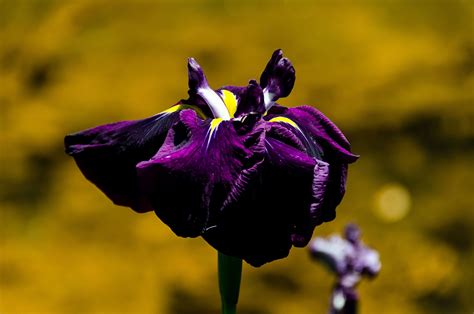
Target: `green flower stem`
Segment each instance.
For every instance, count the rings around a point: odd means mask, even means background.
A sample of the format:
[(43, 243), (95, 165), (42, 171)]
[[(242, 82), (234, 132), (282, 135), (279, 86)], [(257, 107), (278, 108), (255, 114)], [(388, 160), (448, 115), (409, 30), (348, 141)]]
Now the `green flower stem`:
[(242, 259), (226, 255), (218, 252), (218, 269), (219, 287), (221, 298), (222, 314), (235, 314), (237, 306), (239, 294), (241, 278), (242, 268)]

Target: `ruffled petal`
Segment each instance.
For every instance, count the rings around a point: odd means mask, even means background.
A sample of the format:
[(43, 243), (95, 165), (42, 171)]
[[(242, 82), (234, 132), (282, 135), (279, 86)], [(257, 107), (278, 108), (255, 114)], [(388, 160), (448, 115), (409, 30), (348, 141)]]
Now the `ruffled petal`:
[[(267, 124), (267, 128), (265, 140), (265, 158), (256, 164), (245, 174), (243, 187), (233, 202), (227, 202), (222, 212), (222, 217), (216, 227), (205, 232), (203, 236), (211, 245), (225, 254), (241, 257), (253, 266), (258, 266), (276, 259), (283, 258), (287, 256), (292, 246), (305, 246), (311, 238), (314, 227), (311, 210), (313, 204), (318, 201), (322, 202), (326, 178), (326, 164), (308, 156), (300, 146), (299, 140), (284, 128), (277, 124)], [(318, 193), (314, 193), (314, 187), (318, 187)]]
[[(336, 216), (336, 208), (340, 203), (345, 193), (348, 164), (357, 160), (359, 156), (351, 153), (349, 143), (341, 131), (326, 117), (316, 109), (309, 106), (304, 106), (292, 108), (288, 108), (280, 106), (274, 106), (264, 118), (270, 122), (278, 122), (289, 130), (293, 132), (295, 136), (299, 138), (306, 148), (307, 153), (315, 158), (328, 164), (326, 170), (328, 171), (326, 184), (322, 201), (313, 203), (311, 212), (313, 221), (316, 225), (333, 220)], [(321, 193), (317, 188), (316, 186), (315, 193)]]
[(66, 136), (65, 141), (66, 153), (72, 156), (85, 177), (93, 183), (112, 200), (115, 204), (130, 207), (138, 212), (144, 212), (152, 210), (142, 198), (137, 182), (136, 165), (139, 161), (147, 160), (155, 154), (161, 146), (169, 129), (179, 119), (179, 111), (190, 106), (179, 104), (166, 111), (146, 119), (131, 121), (123, 121), (100, 126)]
[(325, 160), (335, 160), (344, 163), (351, 163), (357, 160), (359, 156), (352, 154), (350, 145), (346, 138), (336, 125), (332, 122), (318, 110), (310, 106), (303, 106), (292, 108), (288, 108), (281, 106), (274, 106), (269, 110), (268, 115), (265, 117), (268, 121), (277, 117), (286, 117), (295, 123), (305, 135), (309, 149), (319, 151), (319, 153), (323, 152), (323, 156), (317, 157)]
[(139, 163), (137, 167), (141, 188), (150, 202), (159, 218), (165, 222), (177, 235), (185, 237), (196, 237), (213, 228), (218, 224), (223, 205), (232, 193), (234, 183), (238, 181), (241, 174), (250, 170), (261, 157), (263, 150), (263, 129), (258, 127), (250, 128), (251, 132), (240, 133), (241, 129), (237, 122), (216, 119), (204, 121), (198, 118), (194, 111), (186, 110), (180, 114), (179, 122), (175, 124), (169, 133), (162, 147), (155, 156), (149, 160)]

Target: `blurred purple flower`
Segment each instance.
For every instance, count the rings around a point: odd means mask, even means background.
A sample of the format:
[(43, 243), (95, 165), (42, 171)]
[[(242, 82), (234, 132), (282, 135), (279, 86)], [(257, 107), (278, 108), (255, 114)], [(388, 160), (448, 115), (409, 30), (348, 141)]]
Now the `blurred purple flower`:
[(331, 297), (330, 314), (351, 314), (356, 313), (358, 297), (355, 288), (363, 276), (373, 277), (377, 275), (381, 268), (380, 258), (378, 252), (364, 245), (360, 238), (360, 229), (354, 224), (348, 224), (345, 229), (345, 238), (335, 235), (328, 238), (317, 238), (310, 243), (310, 251), (313, 257), (317, 260), (328, 266), (330, 270), (336, 274), (338, 278)]
[(279, 98), (288, 96), (294, 85), (295, 71), (290, 61), (282, 56), (281, 50), (276, 50), (261, 76), (260, 84), (252, 79), (246, 87), (226, 86), (217, 90), (211, 89), (201, 68), (193, 58), (188, 61), (189, 97), (167, 110), (146, 119), (107, 124), (66, 136), (65, 140), (66, 152), (73, 157), (83, 174), (109, 197), (115, 204), (129, 207), (138, 212), (154, 211), (179, 237), (201, 237), (222, 253), (242, 258), (252, 265), (259, 266), (270, 261), (287, 256), (292, 246), (306, 246), (316, 225), (335, 219), (335, 209), (344, 195), (348, 163), (353, 162), (359, 157), (351, 153), (349, 143), (340, 130), (318, 110), (308, 106), (286, 108), (275, 103)]

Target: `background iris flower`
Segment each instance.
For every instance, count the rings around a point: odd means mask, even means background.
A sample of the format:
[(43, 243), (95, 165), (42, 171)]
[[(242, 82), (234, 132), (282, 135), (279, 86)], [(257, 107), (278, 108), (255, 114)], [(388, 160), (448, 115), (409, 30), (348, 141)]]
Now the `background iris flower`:
[(190, 97), (161, 113), (143, 120), (119, 122), (100, 126), (67, 136), (65, 140), (66, 152), (74, 158), (84, 175), (97, 186), (116, 204), (130, 207), (138, 212), (154, 211), (177, 235), (184, 237), (202, 237), (219, 251), (227, 255), (240, 257), (255, 267), (288, 255), (291, 246), (306, 246), (316, 225), (335, 219), (335, 209), (344, 195), (348, 164), (359, 158), (350, 152), (350, 145), (340, 130), (318, 110), (308, 106), (288, 108), (277, 105), (275, 101), (290, 94), (295, 80), (295, 71), (290, 61), (282, 56), (281, 50), (276, 50), (272, 56), (260, 78), (260, 85), (252, 79), (246, 87), (227, 86), (215, 91), (210, 88), (202, 70), (195, 60), (190, 58), (188, 64)]
[(344, 239), (336, 234), (328, 238), (323, 238), (319, 237), (313, 240), (310, 245), (310, 251), (313, 257), (327, 266), (330, 270), (336, 274), (337, 280), (332, 293), (329, 314), (356, 314), (359, 297), (355, 289), (363, 276), (374, 277), (380, 272), (381, 266), (380, 258), (378, 252), (363, 244), (360, 238), (361, 234), (360, 229), (354, 224), (348, 224), (345, 229)]

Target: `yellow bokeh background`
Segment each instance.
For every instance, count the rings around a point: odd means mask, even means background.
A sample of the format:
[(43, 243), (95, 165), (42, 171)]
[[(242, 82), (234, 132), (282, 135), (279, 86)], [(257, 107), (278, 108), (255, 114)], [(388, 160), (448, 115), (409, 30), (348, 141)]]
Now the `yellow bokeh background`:
[[(280, 47), (293, 62), (297, 72), (296, 84), (291, 96), (280, 101), (287, 106), (310, 104), (320, 109), (344, 131), (361, 159), (350, 168), (346, 197), (338, 208), (336, 220), (316, 228), (315, 237), (340, 232), (346, 223), (355, 222), (362, 226), (364, 241), (380, 251), (383, 267), (378, 279), (360, 284), (361, 313), (471, 313), (474, 309), (473, 295), (474, 235), (473, 193), (474, 127), (474, 2), (441, 0), (351, 1), (210, 1), (0, 0), (0, 313), (220, 313), (216, 273), (216, 253), (201, 239), (178, 239), (154, 214), (136, 214), (126, 208), (115, 206), (80, 174), (72, 159), (63, 154), (63, 135), (97, 125), (120, 120), (143, 118), (163, 110), (187, 95), (186, 58), (192, 56), (202, 65), (212, 86), (245, 85), (250, 78), (258, 78), (273, 50)], [(248, 314), (325, 313), (334, 278), (322, 267), (310, 260), (306, 249), (293, 249), (288, 258), (257, 268), (244, 265), (239, 311)]]

